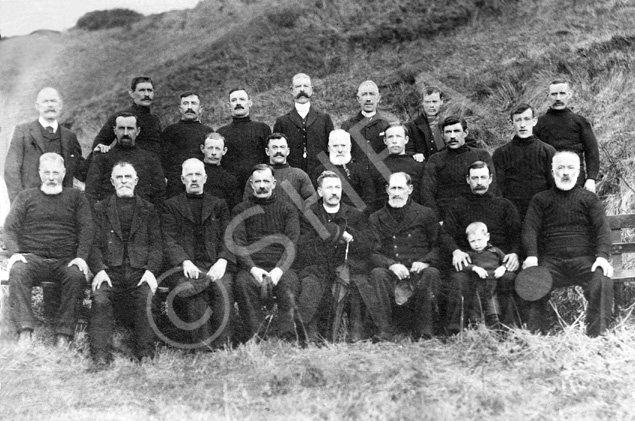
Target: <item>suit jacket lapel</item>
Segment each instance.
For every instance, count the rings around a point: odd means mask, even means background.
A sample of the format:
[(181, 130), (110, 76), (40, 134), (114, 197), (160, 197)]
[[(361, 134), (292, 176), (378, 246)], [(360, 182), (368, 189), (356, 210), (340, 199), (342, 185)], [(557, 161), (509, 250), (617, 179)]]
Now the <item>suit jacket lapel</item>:
[(288, 115), (290, 120), (294, 123), (297, 127), (302, 128), (303, 124), (302, 123), (302, 119), (297, 112), (297, 111), (294, 107)]
[(318, 116), (318, 114), (315, 110), (313, 106), (310, 106), (309, 111), (306, 118), (306, 126), (308, 127), (315, 122)]
[(183, 193), (180, 198), (182, 199), (176, 202), (178, 211), (180, 212), (183, 217), (190, 221), (194, 223), (193, 215), (190, 208), (189, 204), (187, 200), (187, 197), (185, 193)]
[(202, 214), (202, 222), (204, 223), (212, 214), (214, 206), (212, 196), (205, 194), (203, 203)]
[(45, 148), (44, 138), (41, 132), (40, 125), (38, 121), (35, 121), (34, 123), (30, 125), (30, 134), (35, 145), (39, 148), (41, 152), (44, 152)]
[(133, 217), (130, 231), (129, 238), (132, 238), (133, 234), (137, 231), (147, 216), (148, 211), (146, 207), (141, 200), (140, 196), (135, 196), (135, 209)]
[(119, 238), (123, 239), (120, 223), (116, 210), (115, 196), (111, 196), (108, 201), (106, 208), (106, 213), (111, 226)]

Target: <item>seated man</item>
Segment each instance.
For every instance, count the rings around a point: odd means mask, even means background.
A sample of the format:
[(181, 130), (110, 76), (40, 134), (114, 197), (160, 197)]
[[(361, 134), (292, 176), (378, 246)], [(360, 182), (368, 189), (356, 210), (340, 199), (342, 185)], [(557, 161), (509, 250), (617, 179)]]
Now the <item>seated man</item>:
[(135, 194), (135, 188), (138, 182), (137, 174), (132, 164), (125, 162), (119, 162), (112, 168), (111, 181), (115, 189), (115, 194), (95, 204), (95, 218), (96, 234), (89, 261), (91, 269), (95, 276), (92, 282), (93, 295), (89, 331), (89, 337), (92, 357), (97, 367), (102, 368), (111, 362), (111, 341), (115, 317), (129, 324), (134, 328), (133, 353), (139, 361), (154, 354), (154, 334), (148, 318), (146, 307), (157, 287), (156, 275), (160, 272), (162, 261), (161, 231), (158, 222), (158, 215), (153, 205)]
[(63, 187), (65, 172), (63, 157), (55, 153), (45, 153), (39, 157), (39, 174), (42, 181), (41, 187), (24, 190), (18, 194), (5, 221), (4, 227), (6, 248), (9, 254), (9, 288), (13, 319), (17, 324), (20, 342), (26, 344), (30, 343), (35, 325), (35, 319), (31, 305), (31, 287), (42, 281), (53, 281), (61, 285), (61, 298), (53, 326), (56, 337), (56, 346), (67, 346), (74, 334), (80, 299), (83, 295), (88, 269), (87, 262), (94, 233), (89, 205), (83, 194), (79, 190)]
[[(170, 266), (181, 265), (185, 276), (178, 280), (178, 284), (197, 279), (193, 284), (200, 284), (189, 294), (178, 294), (174, 305), (184, 312), (189, 324), (203, 319), (210, 302), (212, 311), (211, 321), (204, 321), (201, 326), (189, 332), (193, 342), (201, 346), (218, 348), (229, 344), (232, 332), (233, 298), (233, 274), (227, 270), (228, 263), (234, 261), (234, 257), (227, 249), (224, 239), (225, 231), (229, 222), (230, 213), (225, 201), (210, 194), (204, 189), (207, 179), (204, 163), (192, 157), (182, 164), (182, 179), (186, 192), (166, 201), (164, 214), (162, 216), (166, 256)], [(211, 286), (209, 282), (221, 282), (228, 295), (228, 302), (224, 302), (218, 287)], [(231, 307), (229, 319), (225, 326), (221, 326), (226, 307)], [(198, 267), (208, 271), (202, 274)]]
[(295, 299), (299, 292), (299, 283), (296, 273), (291, 267), (293, 263), (300, 231), (298, 214), (293, 205), (273, 194), (276, 183), (273, 168), (265, 164), (259, 164), (254, 167), (251, 178), (252, 196), (234, 208), (232, 222), (227, 232), (233, 239), (230, 249), (236, 256), (239, 267), (235, 284), (235, 292), (240, 314), (251, 338), (257, 335), (264, 337), (268, 327), (263, 324), (265, 319), (262, 307), (274, 297), (278, 307), (277, 335), (284, 339), (296, 339), (295, 318)]
[(362, 312), (366, 310), (375, 321), (382, 315), (377, 312), (376, 293), (369, 283), (366, 257), (372, 248), (372, 239), (365, 230), (366, 226), (366, 219), (361, 211), (341, 202), (342, 192), (342, 182), (334, 172), (324, 171), (318, 178), (318, 193), (321, 199), (309, 209), (301, 220), (301, 231), (297, 263), (300, 271), (301, 293), (298, 302), (299, 311), (306, 329), (308, 342), (315, 342), (321, 337), (326, 338), (330, 332), (330, 337), (335, 338), (337, 333), (332, 330), (339, 322), (324, 325), (341, 315), (345, 302), (340, 303), (339, 316), (331, 309), (337, 305), (328, 306), (332, 303), (332, 287), (338, 276), (338, 268), (348, 263), (351, 284), (341, 286), (349, 289), (352, 295), (351, 306), (351, 314), (349, 318), (351, 338), (357, 340), (364, 338), (362, 319)]
[[(607, 329), (611, 314), (613, 301), (612, 266), (607, 260), (611, 249), (610, 229), (601, 200), (593, 193), (577, 185), (580, 169), (580, 160), (578, 154), (571, 152), (556, 152), (553, 158), (552, 169), (556, 187), (539, 193), (531, 200), (523, 226), (522, 241), (527, 257), (523, 264), (523, 268), (540, 265), (547, 268), (553, 277), (553, 289), (574, 285), (582, 285), (588, 304), (588, 308), (586, 317), (587, 335), (594, 337), (602, 334)], [(550, 293), (543, 298), (528, 304), (527, 323), (529, 330), (546, 332), (544, 320)]]
[[(413, 191), (412, 180), (407, 173), (398, 172), (391, 175), (387, 186), (388, 200), (384, 207), (371, 215), (369, 222), (370, 229), (375, 238), (374, 252), (370, 255), (374, 268), (371, 273), (371, 283), (377, 290), (380, 306), (379, 310), (385, 314), (382, 320), (391, 320), (407, 331), (411, 331), (415, 339), (432, 337), (433, 333), (433, 293), (440, 282), (440, 273), (436, 267), (439, 263), (439, 252), (438, 245), (440, 225), (432, 210), (413, 202), (410, 197)], [(393, 324), (385, 324), (379, 327), (378, 339), (390, 339), (394, 331)]]

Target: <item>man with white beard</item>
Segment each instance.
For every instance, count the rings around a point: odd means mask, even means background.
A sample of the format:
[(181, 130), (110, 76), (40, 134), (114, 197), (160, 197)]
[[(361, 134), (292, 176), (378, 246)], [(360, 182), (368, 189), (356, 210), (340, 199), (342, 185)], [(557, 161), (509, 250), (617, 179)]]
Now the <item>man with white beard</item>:
[(341, 129), (337, 129), (330, 132), (328, 146), (329, 158), (329, 162), (323, 162), (311, 175), (311, 179), (316, 189), (318, 187), (317, 182), (318, 177), (326, 170), (335, 172), (342, 181), (342, 195), (341, 199), (343, 203), (357, 208), (362, 211), (367, 208), (371, 209), (375, 199), (374, 194), (374, 186), (368, 170), (362, 165), (352, 160), (351, 151), (351, 138), (349, 133)]
[(438, 267), (440, 260), (438, 243), (440, 227), (439, 222), (432, 210), (416, 203), (410, 198), (413, 188), (411, 177), (402, 172), (391, 174), (387, 188), (388, 200), (385, 206), (370, 216), (369, 223), (370, 229), (375, 238), (375, 246), (370, 258), (374, 268), (370, 276), (371, 283), (377, 290), (380, 306), (379, 310), (385, 314), (381, 319), (389, 322), (379, 327), (378, 340), (389, 340), (396, 330), (410, 332), (414, 339), (427, 338), (433, 336), (433, 292), (437, 289), (440, 278)]
[(24, 190), (17, 195), (4, 224), (4, 240), (10, 257), (8, 265), (11, 309), (19, 334), (19, 341), (24, 344), (30, 343), (35, 325), (35, 318), (31, 304), (31, 287), (43, 281), (60, 283), (61, 297), (53, 327), (57, 346), (66, 347), (74, 334), (78, 313), (78, 301), (82, 296), (88, 270), (87, 261), (94, 235), (90, 209), (87, 200), (79, 190), (62, 187), (65, 174), (64, 160), (58, 153), (45, 153), (39, 157), (39, 173), (42, 183), (41, 187)]
[[(594, 337), (603, 333), (607, 328), (611, 314), (613, 299), (612, 273), (613, 269), (607, 259), (611, 249), (610, 230), (602, 203), (595, 194), (576, 185), (580, 170), (580, 160), (577, 154), (563, 151), (555, 153), (552, 163), (552, 171), (556, 186), (549, 190), (543, 191), (535, 195), (529, 205), (522, 232), (522, 241), (527, 257), (523, 264), (523, 269), (539, 265), (548, 269), (554, 279), (552, 289), (574, 285), (583, 286), (585, 296), (589, 302), (586, 319), (587, 335)], [(527, 326), (530, 330), (546, 332), (545, 317), (550, 293), (541, 299), (528, 304)]]

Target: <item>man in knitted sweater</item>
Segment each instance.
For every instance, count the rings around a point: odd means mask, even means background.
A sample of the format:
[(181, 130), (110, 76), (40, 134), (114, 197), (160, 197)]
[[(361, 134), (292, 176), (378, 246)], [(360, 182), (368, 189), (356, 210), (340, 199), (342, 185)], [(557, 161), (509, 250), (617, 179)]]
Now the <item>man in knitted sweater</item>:
[(522, 221), (525, 215), (531, 198), (538, 192), (550, 189), (553, 185), (553, 178), (551, 174), (551, 163), (555, 150), (552, 146), (545, 143), (532, 134), (537, 121), (534, 115), (534, 110), (527, 104), (520, 104), (509, 114), (514, 129), (515, 135), (511, 142), (501, 146), (494, 151), (492, 158), (495, 166), (498, 179), (498, 185), (502, 196), (512, 201), (516, 205)]
[(136, 116), (138, 121), (138, 127), (141, 129), (137, 141), (139, 148), (155, 153), (159, 158), (161, 155), (161, 123), (159, 117), (151, 112), (150, 108), (154, 100), (154, 85), (150, 77), (143, 76), (133, 78), (128, 93), (133, 100), (133, 105), (124, 110), (117, 112), (110, 116), (98, 133), (93, 142), (91, 149), (102, 153), (107, 152), (113, 142), (116, 138), (112, 131), (112, 127), (114, 127), (116, 118), (121, 112), (127, 112)]
[[(469, 147), (464, 143), (468, 133), (467, 124), (464, 119), (454, 116), (450, 116), (445, 119), (441, 125), (447, 148), (431, 157), (426, 164), (421, 185), (421, 203), (425, 206), (432, 208), (440, 220), (444, 220), (449, 206), (455, 198), (470, 192), (469, 186), (465, 181), (465, 174), (472, 163), (476, 161), (484, 161), (490, 169), (494, 167), (490, 154), (486, 150)], [(489, 188), (493, 194), (497, 191), (495, 174), (492, 174), (492, 183)]]
[[(538, 193), (531, 201), (523, 226), (522, 241), (527, 257), (523, 264), (523, 268), (539, 265), (548, 268), (553, 278), (553, 289), (574, 285), (582, 286), (588, 305), (586, 319), (587, 335), (594, 337), (601, 334), (607, 329), (612, 311), (613, 300), (612, 267), (607, 260), (611, 247), (610, 230), (602, 203), (596, 195), (576, 185), (580, 169), (579, 155), (572, 152), (557, 152), (553, 159), (552, 169), (555, 181), (555, 188)], [(529, 303), (527, 322), (528, 328), (533, 331), (546, 331), (544, 316), (547, 310), (550, 293), (541, 299)]]
[(297, 275), (291, 267), (295, 258), (300, 231), (298, 213), (293, 205), (278, 198), (274, 191), (276, 183), (272, 168), (264, 163), (255, 166), (251, 178), (253, 195), (235, 207), (232, 213), (233, 218), (228, 228), (225, 236), (229, 250), (235, 254), (238, 262), (238, 271), (235, 283), (235, 293), (241, 317), (250, 337), (259, 336), (264, 337), (268, 329), (264, 322), (263, 304), (270, 305), (274, 299), (278, 307), (277, 322), (274, 331), (282, 339), (296, 339), (295, 320), (296, 298), (299, 293), (299, 283)]
[(431, 156), (444, 148), (445, 144), (441, 130), (440, 111), (444, 101), (444, 94), (437, 87), (427, 87), (422, 100), (423, 111), (417, 118), (406, 124), (410, 135), (410, 141), (407, 145), (406, 149), (406, 153), (412, 156), (419, 162), (429, 159)]
[(8, 263), (10, 300), (13, 319), (17, 325), (20, 343), (30, 343), (35, 324), (35, 318), (31, 304), (31, 291), (33, 286), (42, 281), (53, 281), (61, 285), (61, 300), (56, 314), (53, 328), (56, 336), (56, 346), (66, 346), (74, 334), (78, 314), (79, 300), (82, 296), (88, 273), (87, 262), (94, 234), (90, 209), (84, 196), (79, 190), (63, 187), (65, 172), (63, 157), (55, 153), (45, 153), (39, 157), (39, 172), (42, 183), (40, 188), (32, 188), (19, 192), (4, 223), (4, 238), (8, 254), (11, 256)]
[(267, 138), (271, 133), (270, 127), (264, 123), (251, 120), (250, 112), (253, 102), (245, 88), (237, 88), (230, 91), (228, 105), (231, 112), (232, 122), (220, 128), (216, 131), (226, 139), (227, 155), (223, 158), (226, 169), (236, 177), (241, 188), (247, 183), (253, 166), (267, 161), (265, 150), (267, 146)]
[[(315, 190), (307, 173), (299, 168), (292, 167), (287, 161), (290, 151), (287, 138), (283, 133), (274, 133), (268, 137), (266, 152), (269, 158), (269, 164), (273, 169), (276, 182), (275, 187), (275, 193), (281, 200), (286, 201), (302, 211), (305, 207), (305, 204), (310, 205), (306, 200), (312, 197), (316, 198)], [(243, 200), (247, 200), (254, 195), (253, 184), (251, 180), (245, 186)]]
[(203, 109), (199, 95), (194, 92), (185, 92), (180, 95), (179, 111), (181, 115), (179, 122), (166, 127), (161, 134), (161, 144), (162, 152), (161, 161), (164, 173), (167, 180), (166, 193), (166, 198), (174, 197), (184, 191), (184, 187), (181, 181), (181, 166), (184, 161), (190, 158), (202, 159), (201, 146), (206, 136), (215, 131), (210, 127), (201, 123), (200, 118)]
[(545, 114), (539, 117), (534, 132), (540, 140), (551, 145), (558, 151), (573, 151), (579, 156), (581, 164), (580, 173), (578, 177), (577, 184), (595, 193), (595, 184), (600, 167), (600, 161), (598, 143), (590, 124), (585, 118), (571, 111), (567, 106), (572, 97), (572, 92), (570, 84), (566, 80), (558, 79), (549, 83), (548, 96), (550, 107)]

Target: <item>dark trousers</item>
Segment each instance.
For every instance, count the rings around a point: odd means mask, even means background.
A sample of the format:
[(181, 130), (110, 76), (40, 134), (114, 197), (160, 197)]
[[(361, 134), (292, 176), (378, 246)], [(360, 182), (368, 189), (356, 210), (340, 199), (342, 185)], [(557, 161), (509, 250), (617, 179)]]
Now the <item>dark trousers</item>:
[[(260, 297), (261, 285), (250, 273), (241, 269), (236, 276), (235, 289), (235, 295), (242, 321), (248, 332), (249, 339), (256, 335), (264, 336), (266, 329), (264, 325), (265, 315), (263, 309), (264, 304)], [(273, 295), (278, 308), (278, 313), (274, 331), (281, 338), (292, 338), (296, 336), (295, 323), (295, 301), (300, 289), (298, 277), (293, 270), (289, 268), (282, 276), (277, 285), (273, 287)]]
[[(188, 332), (192, 343), (197, 343), (205, 346), (217, 348), (229, 344), (233, 335), (234, 313), (233, 274), (227, 272), (219, 281), (227, 294), (227, 303), (222, 293), (219, 286), (212, 283), (200, 292), (187, 297), (177, 294), (174, 299), (174, 305), (178, 318), (181, 319), (178, 328)], [(175, 282), (174, 287), (185, 283), (189, 280), (181, 275)], [(198, 265), (202, 269), (210, 270), (211, 265)], [(230, 314), (224, 322), (225, 313)], [(210, 339), (215, 335), (217, 336), (210, 343)]]
[(423, 337), (429, 337), (433, 335), (434, 299), (440, 280), (440, 274), (437, 268), (428, 267), (419, 274), (410, 274), (414, 289), (413, 294), (403, 306), (397, 306), (395, 302), (395, 288), (399, 280), (395, 274), (386, 268), (376, 268), (372, 270), (370, 277), (371, 283), (376, 288), (379, 301), (379, 310), (383, 315), (379, 329), (380, 333), (393, 333), (396, 329), (409, 331), (416, 339)]
[(23, 254), (28, 263), (16, 262), (11, 269), (9, 276), (9, 292), (13, 318), (19, 331), (27, 329), (34, 330), (35, 320), (31, 302), (32, 287), (44, 281), (60, 283), (61, 291), (59, 305), (55, 315), (53, 324), (55, 334), (62, 334), (73, 337), (75, 330), (80, 302), (83, 296), (86, 283), (85, 275), (75, 266), (67, 267), (72, 258), (65, 258), (59, 259), (42, 257), (32, 254)]
[(133, 269), (129, 268), (108, 269), (107, 272), (113, 285), (111, 288), (105, 281), (92, 295), (91, 316), (89, 326), (89, 337), (91, 352), (95, 359), (101, 358), (111, 360), (112, 338), (115, 320), (119, 320), (125, 325), (133, 329), (132, 346), (135, 357), (139, 359), (153, 355), (154, 349), (154, 333), (149, 319), (152, 315), (151, 309), (152, 293), (147, 282), (137, 286), (144, 272), (144, 269)]
[[(549, 256), (539, 258), (539, 265), (547, 268), (553, 277), (553, 289), (577, 285), (582, 286), (588, 305), (586, 319), (587, 335), (593, 337), (600, 335), (607, 329), (612, 314), (613, 296), (613, 285), (612, 280), (604, 275), (600, 268), (591, 273), (591, 269), (596, 257), (586, 256), (565, 259)], [(547, 332), (545, 318), (548, 308), (550, 293), (541, 299), (526, 304), (527, 312), (527, 328), (533, 332)]]

